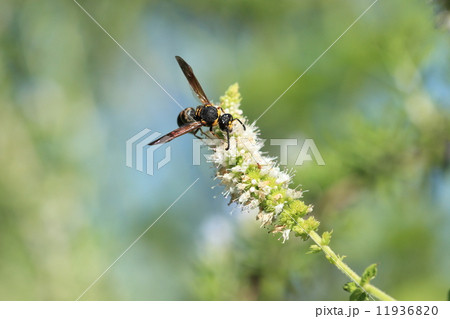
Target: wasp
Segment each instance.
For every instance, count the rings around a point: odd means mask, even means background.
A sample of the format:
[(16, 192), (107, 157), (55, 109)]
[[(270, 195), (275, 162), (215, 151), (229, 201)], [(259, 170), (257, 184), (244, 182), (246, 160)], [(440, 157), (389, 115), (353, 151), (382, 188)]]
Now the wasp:
[(219, 106), (215, 106), (210, 102), (194, 74), (190, 65), (180, 57), (176, 56), (175, 58), (188, 81), (192, 89), (202, 104), (195, 108), (191, 107), (185, 109), (180, 112), (177, 119), (178, 128), (148, 144), (149, 145), (153, 145), (165, 143), (187, 133), (192, 133), (197, 137), (196, 133), (203, 127), (209, 127), (211, 133), (218, 124), (220, 130), (226, 133), (227, 139), (227, 151), (230, 147), (230, 133), (231, 133), (234, 121), (238, 121), (245, 131), (245, 126), (240, 119), (234, 118), (231, 114), (227, 113)]

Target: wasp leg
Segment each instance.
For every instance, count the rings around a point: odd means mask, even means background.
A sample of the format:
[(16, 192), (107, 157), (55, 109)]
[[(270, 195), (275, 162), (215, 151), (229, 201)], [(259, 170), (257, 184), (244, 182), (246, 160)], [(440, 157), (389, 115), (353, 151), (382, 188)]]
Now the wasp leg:
[(230, 140), (229, 131), (230, 130), (226, 129), (227, 138), (227, 142), (228, 144), (226, 150), (228, 151), (230, 147)]
[(219, 138), (215, 133), (213, 130), (213, 126), (210, 126), (209, 133), (211, 133), (215, 138)]
[(203, 139), (201, 137), (197, 135), (198, 131), (200, 131), (204, 136), (204, 133), (199, 129), (201, 128), (198, 129), (193, 132), (193, 134), (194, 136), (199, 139)]

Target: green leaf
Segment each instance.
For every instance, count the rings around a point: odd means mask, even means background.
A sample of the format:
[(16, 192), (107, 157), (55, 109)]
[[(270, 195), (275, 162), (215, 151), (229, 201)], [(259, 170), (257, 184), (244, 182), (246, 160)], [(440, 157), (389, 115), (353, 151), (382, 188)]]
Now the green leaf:
[(358, 288), (351, 294), (349, 300), (352, 301), (365, 301), (369, 300), (367, 294), (365, 292)]
[(377, 273), (377, 264), (372, 264), (366, 268), (361, 278), (360, 285), (363, 286), (368, 283), (373, 279), (374, 279)]
[(332, 232), (332, 231), (328, 232), (324, 232), (322, 235), (322, 245), (324, 245), (328, 246), (330, 243)]
[(343, 287), (344, 290), (351, 293), (355, 291), (355, 290), (359, 288), (358, 287), (355, 282), (351, 281), (352, 282), (347, 282)]
[(309, 252), (308, 250), (307, 254), (311, 254), (320, 252), (322, 249), (317, 245), (314, 244), (309, 247)]

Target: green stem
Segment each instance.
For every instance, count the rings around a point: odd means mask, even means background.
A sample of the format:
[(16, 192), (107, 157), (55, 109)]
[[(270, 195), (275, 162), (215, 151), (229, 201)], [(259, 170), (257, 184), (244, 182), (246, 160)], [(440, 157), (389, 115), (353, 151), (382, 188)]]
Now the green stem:
[[(322, 240), (320, 236), (314, 231), (310, 231), (308, 234), (314, 242), (322, 248), (322, 250), (328, 259), (340, 270), (348, 277), (359, 285), (361, 281), (361, 277), (355, 272), (345, 263), (343, 262), (341, 258), (337, 256), (335, 252), (327, 245), (321, 245)], [(368, 283), (362, 286), (362, 287), (366, 292), (380, 300), (385, 301), (395, 301), (395, 299), (376, 287)]]

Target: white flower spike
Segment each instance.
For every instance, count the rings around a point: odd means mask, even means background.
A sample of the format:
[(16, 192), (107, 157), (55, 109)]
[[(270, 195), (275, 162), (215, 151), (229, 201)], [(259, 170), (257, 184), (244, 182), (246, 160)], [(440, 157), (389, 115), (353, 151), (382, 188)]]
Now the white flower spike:
[[(244, 211), (252, 211), (257, 210), (257, 218), (261, 223), (261, 227), (267, 227), (273, 233), (282, 232), (283, 242), (288, 239), (291, 230), (297, 235), (306, 240), (310, 231), (315, 231), (320, 224), (312, 217), (306, 220), (302, 217), (312, 211), (312, 206), (301, 202), (302, 192), (289, 188), (293, 175), (281, 170), (273, 158), (265, 155), (261, 152), (263, 142), (258, 135), (258, 129), (254, 123), (249, 124), (246, 118), (242, 116), (240, 105), (241, 98), (238, 89), (238, 85), (234, 84), (228, 88), (225, 94), (220, 100), (222, 108), (236, 118), (240, 119), (246, 126), (245, 131), (241, 125), (235, 125), (230, 136), (230, 149), (226, 151), (227, 145), (226, 139), (220, 140), (213, 148), (213, 153), (209, 158), (217, 169), (216, 177), (225, 187), (223, 194), (231, 197), (230, 203), (238, 203)], [(223, 133), (218, 128), (215, 132), (220, 138), (224, 138)]]

